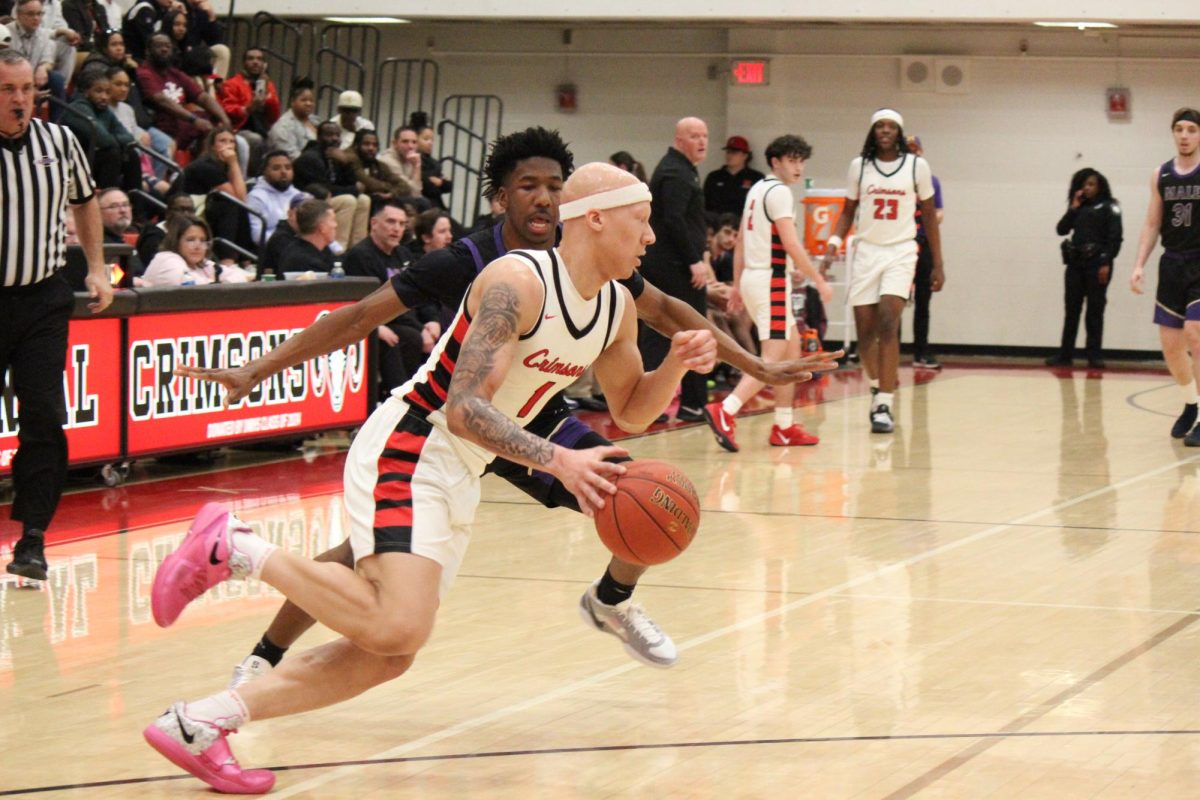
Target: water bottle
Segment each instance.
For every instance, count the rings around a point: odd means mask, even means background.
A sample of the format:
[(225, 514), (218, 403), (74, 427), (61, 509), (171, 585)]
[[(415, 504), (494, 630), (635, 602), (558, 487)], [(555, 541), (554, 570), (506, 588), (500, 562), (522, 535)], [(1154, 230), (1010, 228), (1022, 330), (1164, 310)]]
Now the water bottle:
[(341, 261), (335, 261), (329, 273), (331, 279), (340, 279), (344, 278), (346, 274)]

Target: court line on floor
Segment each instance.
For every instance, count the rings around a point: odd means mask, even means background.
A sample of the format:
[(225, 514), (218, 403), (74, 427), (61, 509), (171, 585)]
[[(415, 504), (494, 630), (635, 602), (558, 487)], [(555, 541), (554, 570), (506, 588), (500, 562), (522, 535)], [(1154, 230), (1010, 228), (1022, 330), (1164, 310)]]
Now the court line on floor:
[[(730, 634), (738, 632), (833, 596), (845, 593), (850, 589), (947, 553), (987, 539), (1030, 520), (1071, 507), (1177, 469), (1186, 464), (1200, 460), (1200, 455), (1167, 464), (1113, 484), (1093, 490), (1066, 501), (1023, 515), (1009, 522), (997, 524), (971, 535), (934, 548), (836, 585), (689, 640), (678, 647), (681, 652), (693, 649)], [(573, 682), (525, 700), (455, 724), (441, 730), (374, 755), (371, 759), (394, 758), (479, 728), (558, 699), (574, 695), (581, 690), (641, 668), (640, 664), (632, 661)], [(276, 792), (278, 798), (290, 797), (317, 788), (353, 772), (359, 767), (341, 767), (330, 772)]]
[(1171, 383), (1165, 383), (1162, 385), (1142, 390), (1126, 396), (1125, 400), (1128, 405), (1135, 409), (1160, 416), (1174, 417), (1178, 414), (1151, 409), (1139, 404), (1138, 399), (1143, 395), (1149, 394), (1171, 388), (1175, 385)]
[(1004, 741), (1005, 735), (1018, 736), (1023, 729), (1099, 683), (1137, 658), (1180, 633), (1200, 620), (1200, 613), (1191, 612), (1139, 644), (1131, 648), (1057, 694), (1005, 725), (996, 736), (983, 738), (885, 796), (882, 800), (907, 800)]
[[(277, 772), (298, 771), (344, 766), (359, 767), (445, 761), (459, 761), (553, 755), (568, 755), (613, 752), (659, 751), (664, 750), (761, 746), (854, 743), (872, 742), (938, 741), (963, 739), (1052, 738), (1138, 736), (1200, 736), (1200, 729), (1165, 729), (1161, 730), (1124, 730), (1050, 731), (956, 733), (894, 734), (725, 740), (585, 746), (468, 753), (455, 753), (376, 759), (367, 759), (279, 766), (269, 768)], [(0, 797), (61, 791), (92, 789), (192, 779), (189, 774), (145, 777), (15, 789), (0, 790)]]

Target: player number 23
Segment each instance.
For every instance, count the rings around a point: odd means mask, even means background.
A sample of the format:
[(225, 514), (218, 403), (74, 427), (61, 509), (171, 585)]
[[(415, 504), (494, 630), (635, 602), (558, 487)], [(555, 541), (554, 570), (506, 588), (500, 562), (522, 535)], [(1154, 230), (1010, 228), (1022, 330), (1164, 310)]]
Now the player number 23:
[(897, 219), (898, 213), (898, 201), (893, 198), (874, 198), (874, 204), (875, 208), (874, 213), (874, 218), (881, 220), (893, 220)]

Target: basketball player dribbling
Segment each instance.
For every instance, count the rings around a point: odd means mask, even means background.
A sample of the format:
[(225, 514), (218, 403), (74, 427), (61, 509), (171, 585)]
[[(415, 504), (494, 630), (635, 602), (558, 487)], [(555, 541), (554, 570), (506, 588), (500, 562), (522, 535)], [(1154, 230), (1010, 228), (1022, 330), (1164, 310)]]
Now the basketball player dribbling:
[(513, 251), (482, 270), (424, 367), (370, 416), (347, 455), (345, 493), (356, 571), (299, 557), (258, 537), (220, 505), (210, 503), (201, 510), (183, 543), (160, 566), (152, 594), (152, 609), (159, 625), (171, 625), (188, 603), (223, 580), (255, 577), (274, 587), (344, 638), (312, 649), (246, 685), (190, 703), (177, 702), (145, 730), (146, 740), (169, 760), (223, 792), (258, 793), (270, 789), (275, 777), (268, 770), (241, 770), (225, 739), (249, 721), (293, 714), (341, 702), (406, 672), (430, 635), (439, 603), (451, 585), (467, 548), (483, 470), (496, 455), (557, 476), (589, 515), (602, 508), (624, 466), (605, 459), (627, 454), (613, 445), (577, 450), (560, 447), (519, 427), (593, 362), (615, 422), (629, 431), (645, 430), (673, 398), (674, 390), (686, 370), (708, 371), (716, 361), (717, 346), (710, 331), (676, 332), (667, 359), (652, 373), (628, 369), (639, 362), (632, 296), (614, 280), (628, 277), (655, 236), (649, 226), (650, 192), (644, 183), (614, 167), (600, 163), (583, 166), (564, 184), (560, 215), (564, 222), (561, 246), (551, 251)]
[(1150, 203), (1139, 240), (1135, 263), (1130, 279), (1131, 290), (1138, 295), (1144, 293), (1145, 264), (1160, 238), (1164, 250), (1160, 262), (1154, 321), (1158, 326), (1164, 359), (1183, 397), (1185, 407), (1172, 426), (1170, 435), (1192, 447), (1200, 446), (1200, 427), (1197, 423), (1198, 389), (1200, 382), (1200, 110), (1182, 107), (1172, 117), (1172, 131), (1177, 151), (1175, 157), (1155, 169), (1151, 179)]
[[(426, 302), (457, 308), (481, 268), (513, 249), (546, 250), (555, 245), (562, 183), (573, 168), (573, 155), (556, 131), (533, 127), (501, 136), (493, 142), (484, 166), (487, 193), (506, 208), (502, 221), (421, 258), (366, 300), (331, 314), (307, 332), (240, 368), (198, 370), (180, 369), (181, 374), (219, 381), (228, 389), (230, 402), (240, 400), (256, 385), (274, 373), (361, 338), (374, 327)], [(647, 568), (612, 557), (600, 578), (592, 583), (579, 599), (579, 615), (590, 628), (616, 637), (630, 656), (650, 666), (665, 668), (675, 664), (678, 655), (673, 640), (632, 597), (638, 581)], [(663, 293), (635, 273), (621, 282), (632, 294), (639, 319), (667, 336), (684, 329), (710, 328), (716, 337), (720, 357), (755, 377), (773, 382), (806, 380), (812, 371), (834, 369), (836, 354), (812, 354), (790, 362), (768, 363), (744, 350), (685, 303)], [(270, 671), (315, 620), (290, 601), (285, 602), (251, 653), (234, 668), (231, 689)], [(557, 445), (579, 450), (611, 443), (573, 416), (556, 393), (523, 427)], [(581, 510), (574, 496), (553, 475), (498, 457), (487, 468), (545, 506)], [(318, 560), (354, 565), (348, 540), (318, 556)], [(339, 338), (332, 338), (321, 331), (336, 327)]]
[(912, 286), (917, 260), (915, 213), (919, 202), (933, 261), (931, 289), (939, 292), (945, 281), (931, 170), (926, 160), (908, 152), (900, 113), (886, 107), (873, 113), (870, 130), (861, 152), (849, 165), (846, 205), (830, 240), (822, 268), (825, 272), (853, 222), (856, 226), (855, 249), (852, 255), (849, 294), (854, 311), (861, 361), (871, 382), (872, 402), (869, 416), (872, 433), (891, 433), (894, 429), (893, 407), (898, 378), (900, 317)]
[[(786, 135), (774, 139), (764, 151), (771, 174), (754, 184), (748, 192), (734, 254), (734, 279), (730, 302), (733, 311), (743, 305), (758, 331), (764, 360), (773, 362), (795, 359), (801, 355), (799, 334), (791, 307), (792, 271), (797, 269), (815, 285), (824, 303), (832, 300), (832, 289), (806, 256), (795, 227), (795, 199), (789, 187), (803, 179), (805, 161), (811, 156), (811, 147), (800, 136)], [(735, 437), (736, 417), (743, 405), (765, 387), (763, 382), (744, 374), (734, 389), (723, 401), (706, 404), (703, 413), (721, 447), (733, 453), (739, 450)], [(767, 439), (771, 446), (814, 445), (820, 441), (793, 420), (794, 384), (774, 386), (774, 423)]]

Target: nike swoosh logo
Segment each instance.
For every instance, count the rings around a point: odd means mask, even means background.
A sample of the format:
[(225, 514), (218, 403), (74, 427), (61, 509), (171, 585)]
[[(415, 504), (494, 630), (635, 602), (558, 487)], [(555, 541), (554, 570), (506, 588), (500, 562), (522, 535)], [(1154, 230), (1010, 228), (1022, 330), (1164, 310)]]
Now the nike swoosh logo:
[(550, 320), (554, 319), (558, 316), (556, 315), (545, 315), (544, 319), (546, 320)]
[(188, 744), (194, 744), (194, 735), (188, 732), (176, 709), (175, 715), (184, 741)]
[(222, 562), (218, 559), (217, 554), (218, 553), (219, 541), (214, 543), (210, 555), (210, 563), (213, 565), (220, 565)]

